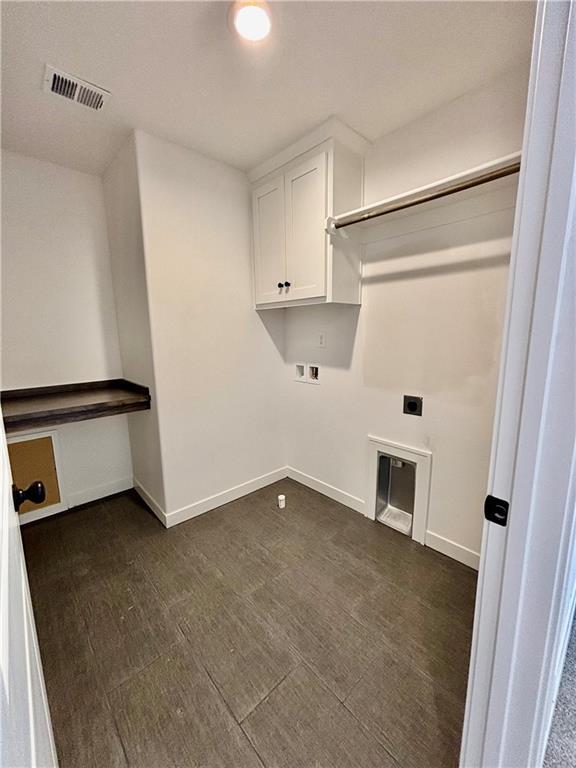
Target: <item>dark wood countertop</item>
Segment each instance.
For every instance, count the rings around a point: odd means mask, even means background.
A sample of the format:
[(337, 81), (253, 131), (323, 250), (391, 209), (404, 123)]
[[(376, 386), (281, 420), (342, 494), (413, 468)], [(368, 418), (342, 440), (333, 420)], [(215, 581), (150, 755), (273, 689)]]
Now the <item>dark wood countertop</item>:
[(22, 389), (6, 390), (1, 393), (2, 411), (6, 432), (11, 432), (34, 428), (97, 418), (149, 409), (150, 405), (150, 394), (148, 388), (123, 379), (111, 380)]

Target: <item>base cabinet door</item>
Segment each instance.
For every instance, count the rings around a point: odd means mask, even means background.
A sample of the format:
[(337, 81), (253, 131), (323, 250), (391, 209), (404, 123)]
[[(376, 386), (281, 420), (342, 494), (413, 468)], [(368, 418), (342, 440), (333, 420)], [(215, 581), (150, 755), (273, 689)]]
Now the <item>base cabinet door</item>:
[(321, 152), (284, 173), (286, 224), (286, 279), (289, 283), (286, 293), (286, 300), (306, 299), (324, 296), (326, 292), (326, 260), (328, 243), (325, 228), (327, 213), (327, 152)]
[(254, 247), (254, 283), (256, 304), (262, 304), (283, 301), (286, 295), (284, 284), (286, 280), (285, 213), (285, 200), (284, 175), (280, 174), (264, 185), (255, 189), (252, 196)]

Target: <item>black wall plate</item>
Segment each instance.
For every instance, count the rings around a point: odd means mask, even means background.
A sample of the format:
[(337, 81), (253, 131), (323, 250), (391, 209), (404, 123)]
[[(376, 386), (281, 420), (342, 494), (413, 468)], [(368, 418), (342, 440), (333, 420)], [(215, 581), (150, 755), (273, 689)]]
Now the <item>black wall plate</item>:
[(422, 416), (423, 401), (423, 397), (416, 396), (404, 395), (403, 402), (403, 413), (409, 415)]

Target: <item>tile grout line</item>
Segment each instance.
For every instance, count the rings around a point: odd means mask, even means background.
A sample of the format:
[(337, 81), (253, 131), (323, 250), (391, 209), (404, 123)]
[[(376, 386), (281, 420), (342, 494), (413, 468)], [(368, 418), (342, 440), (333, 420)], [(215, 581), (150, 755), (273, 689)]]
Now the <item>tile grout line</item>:
[(262, 763), (266, 768), (267, 764), (250, 735), (245, 729), (244, 724), (249, 716), (253, 714), (260, 705), (267, 701), (270, 696), (287, 678), (291, 674), (304, 663), (301, 659), (298, 664), (285, 675), (266, 695), (240, 722), (239, 725), (242, 731), (251, 745)]
[(366, 732), (380, 744), (392, 758), (395, 764), (400, 768), (410, 768), (402, 762), (391, 750), (390, 746), (384, 743), (380, 737), (367, 725), (361, 721), (357, 715), (348, 707), (346, 701), (342, 701), (341, 704), (365, 732)]
[(261, 763), (264, 768), (268, 768), (268, 765), (254, 743), (250, 736), (240, 724), (239, 728), (240, 727), (246, 738), (248, 742), (254, 751), (258, 759)]
[(345, 702), (338, 698), (328, 686), (310, 665), (304, 663), (305, 665), (311, 673), (326, 690), (334, 697), (337, 706), (343, 707), (360, 727), (363, 732), (375, 740), (386, 752), (392, 759), (397, 768), (407, 768), (400, 763), (399, 761), (386, 745), (382, 743), (370, 729), (346, 706)]
[(109, 689), (106, 689), (105, 692), (106, 697), (113, 693), (122, 687), (128, 684), (135, 678), (145, 671), (152, 665), (165, 655), (159, 651), (156, 656), (142, 667), (134, 672), (124, 679)]
[[(434, 678), (427, 670), (423, 668), (416, 662), (411, 660), (409, 665), (421, 673), (440, 688), (451, 697), (460, 703), (460, 698), (453, 690), (441, 681)], [(340, 605), (341, 610), (349, 616), (354, 621), (368, 631), (375, 632), (375, 628), (367, 621), (357, 616), (345, 605)], [(393, 641), (387, 638), (379, 639), (380, 644), (394, 652), (403, 650)], [(388, 577), (380, 576), (383, 582), (394, 589), (398, 589), (402, 594), (413, 595), (409, 591), (398, 588)], [(436, 611), (437, 607), (427, 602), (416, 596), (416, 598), (421, 605)], [(439, 661), (442, 661), (431, 651), (426, 650), (426, 654)], [(354, 688), (367, 673), (364, 673), (359, 680), (354, 683)], [(371, 592), (356, 601), (356, 603), (368, 596), (372, 593)], [(468, 664), (469, 662), (470, 645), (468, 648)], [(383, 632), (380, 628), (379, 632)]]
[(287, 678), (291, 674), (297, 670), (305, 661), (297, 654), (299, 659), (297, 664), (288, 671), (262, 698), (242, 719), (238, 721), (239, 725), (242, 727), (247, 718), (251, 716), (261, 704), (268, 700), (271, 695)]
[(128, 756), (127, 748), (121, 733), (113, 710), (111, 710), (113, 725), (114, 723), (114, 728), (116, 732), (124, 755), (126, 766), (130, 766), (130, 762)]
[[(317, 678), (321, 681), (336, 698), (343, 703), (348, 697), (352, 691), (368, 673), (369, 669), (360, 674), (358, 678), (352, 685), (348, 693), (341, 699), (339, 694), (333, 690), (331, 685), (315, 670), (312, 662), (307, 660), (293, 645), (283, 629), (279, 629), (274, 626), (272, 621), (250, 600), (251, 594), (244, 597), (249, 606), (255, 609), (266, 624), (272, 629), (280, 632), (287, 641), (294, 653), (299, 657), (306, 667), (312, 670)], [(374, 632), (373, 628), (361, 621), (350, 612), (346, 606), (334, 600), (334, 608), (343, 612), (355, 624), (370, 632)], [(388, 642), (380, 640), (380, 643), (392, 651), (396, 650)], [(373, 656), (369, 663), (372, 663), (377, 654), (375, 650)], [(291, 566), (289, 570), (297, 570), (297, 566)], [(284, 572), (273, 579), (280, 578)], [(256, 709), (261, 702), (253, 708)], [(322, 594), (322, 589), (318, 591)]]
[(264, 768), (267, 768), (265, 762), (240, 723), (232, 711), (228, 703), (210, 673), (207, 669), (203, 662), (199, 659), (199, 663), (222, 702), (225, 708), (228, 712), (234, 723), (238, 724), (238, 727), (251, 747)]

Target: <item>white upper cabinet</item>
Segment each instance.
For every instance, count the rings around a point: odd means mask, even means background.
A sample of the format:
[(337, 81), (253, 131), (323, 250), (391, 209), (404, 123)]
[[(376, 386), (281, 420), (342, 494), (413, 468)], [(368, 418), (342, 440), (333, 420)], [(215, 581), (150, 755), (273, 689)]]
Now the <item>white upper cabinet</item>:
[(326, 153), (322, 151), (284, 174), (286, 225), (286, 275), (290, 284), (285, 291), (286, 300), (308, 299), (326, 296), (326, 258), (327, 240), (325, 232), (327, 213), (327, 166)]
[(325, 303), (360, 304), (361, 267), (360, 246), (340, 237), (334, 238), (326, 233), (326, 218), (362, 205), (363, 161), (357, 146), (353, 149), (332, 137), (319, 141), (301, 142), (252, 172), (250, 176), (254, 181), (252, 197), (253, 217), (253, 259), (255, 306), (259, 309)]
[(252, 200), (253, 215), (254, 271), (255, 298), (257, 304), (276, 302), (283, 297), (286, 268), (284, 176), (278, 175), (267, 183), (253, 191)]

